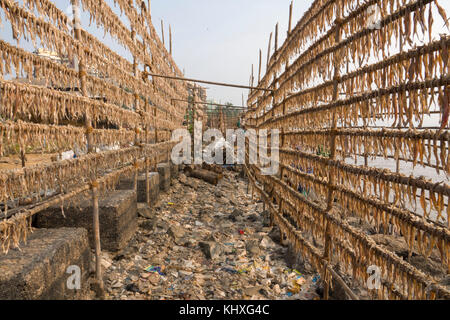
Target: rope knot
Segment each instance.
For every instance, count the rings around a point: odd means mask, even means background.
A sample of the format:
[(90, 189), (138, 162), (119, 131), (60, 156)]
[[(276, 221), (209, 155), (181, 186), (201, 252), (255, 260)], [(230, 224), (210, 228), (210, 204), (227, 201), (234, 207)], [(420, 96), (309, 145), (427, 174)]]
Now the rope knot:
[(98, 188), (99, 188), (99, 184), (97, 180), (93, 180), (91, 183), (91, 189)]
[(92, 134), (94, 130), (92, 126), (88, 126), (87, 128), (86, 126), (86, 134)]

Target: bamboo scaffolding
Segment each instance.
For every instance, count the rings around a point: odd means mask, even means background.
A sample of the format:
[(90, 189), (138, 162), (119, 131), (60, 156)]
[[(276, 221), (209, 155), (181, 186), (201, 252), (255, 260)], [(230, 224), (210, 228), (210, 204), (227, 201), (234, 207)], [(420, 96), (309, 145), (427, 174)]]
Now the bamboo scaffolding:
[[(285, 238), (323, 274), (325, 299), (329, 298), (331, 278), (338, 276), (329, 262), (337, 260), (347, 274), (364, 282), (367, 277), (367, 268), (371, 263), (383, 268), (381, 287), (372, 293), (379, 299), (431, 299), (448, 297), (450, 292), (441, 287), (425, 291), (439, 281), (418, 272), (409, 261), (404, 261), (393, 252), (386, 252), (358, 229), (348, 226), (342, 219), (351, 214), (374, 227), (406, 241), (410, 258), (413, 251), (428, 260), (432, 251), (439, 251), (441, 267), (450, 270), (449, 245), (449, 186), (444, 181), (400, 174), (400, 163), (411, 162), (414, 169), (419, 165), (435, 170), (438, 175), (449, 174), (448, 98), (450, 94), (448, 74), (450, 63), (448, 52), (450, 46), (449, 37), (444, 35), (438, 40), (432, 40), (433, 10), (435, 6), (445, 21), (445, 12), (434, 0), (417, 0), (395, 6), (393, 0), (378, 8), (381, 13), (375, 27), (369, 21), (372, 6), (377, 5), (377, 0), (370, 0), (363, 3), (351, 0), (316, 0), (291, 32), (290, 21), (287, 39), (271, 58), (264, 76), (259, 78), (258, 87), (274, 88), (273, 93), (251, 91), (247, 102), (248, 108), (243, 120), (247, 129), (280, 131), (281, 146), (274, 149), (281, 155), (279, 160), (264, 158), (280, 166), (281, 176), (265, 176), (257, 165), (248, 165), (249, 189), (264, 191), (267, 184), (272, 187), (270, 203), (275, 199), (278, 205), (272, 210), (272, 219), (280, 228)], [(371, 156), (396, 160), (394, 172), (369, 166)], [(412, 39), (424, 33), (430, 41), (415, 46)], [(312, 232), (313, 243), (307, 244), (300, 232)], [(355, 298), (347, 286), (336, 278), (349, 297)], [(392, 47), (399, 43), (401, 52), (390, 52)], [(316, 200), (314, 204), (306, 195), (313, 191)], [(346, 162), (350, 157), (355, 157), (355, 166)], [(425, 120), (439, 121), (439, 125), (425, 123)], [(249, 145), (250, 151), (254, 152), (256, 146)], [(306, 190), (304, 195), (297, 190)], [(339, 19), (341, 11), (345, 16)]]
[[(48, 0), (37, 1), (29, 0), (22, 4), (1, 0), (0, 7), (7, 13), (5, 17), (13, 26), (13, 35), (16, 40), (26, 37), (33, 41), (39, 40), (44, 47), (62, 54), (66, 54), (69, 61), (78, 59), (78, 68), (71, 68), (31, 53), (0, 40), (0, 72), (4, 75), (12, 74), (12, 70), (18, 74), (25, 74), (28, 79), (43, 78), (44, 86), (31, 85), (14, 81), (0, 80), (1, 117), (7, 120), (0, 122), (0, 133), (11, 137), (7, 144), (0, 145), (0, 155), (16, 141), (21, 146), (20, 155), (24, 163), (26, 148), (40, 146), (47, 151), (61, 152), (86, 145), (89, 152), (77, 158), (29, 167), (24, 167), (20, 170), (3, 170), (1, 176), (2, 184), (6, 187), (0, 195), (6, 219), (0, 224), (0, 241), (3, 251), (7, 252), (12, 245), (19, 246), (21, 240), (25, 240), (30, 229), (28, 223), (34, 214), (52, 205), (85, 193), (90, 190), (93, 203), (93, 216), (94, 230), (98, 236), (98, 197), (101, 190), (110, 189), (120, 175), (145, 167), (148, 176), (149, 158), (158, 160), (168, 155), (171, 145), (170, 132), (182, 124), (185, 107), (172, 105), (170, 98), (182, 99), (188, 95), (186, 86), (167, 79), (147, 81), (144, 70), (141, 78), (137, 66), (143, 64), (145, 68), (169, 75), (181, 75), (180, 71), (156, 34), (151, 22), (149, 8), (140, 8), (147, 13), (139, 15), (133, 4), (120, 2), (119, 6), (132, 23), (132, 30), (128, 30), (119, 18), (104, 1), (81, 0), (83, 6), (91, 15), (91, 20), (101, 27), (127, 49), (135, 59), (132, 64), (81, 28), (79, 21), (79, 0), (72, 0), (74, 21), (69, 21), (68, 17)], [(9, 201), (22, 199), (28, 197), (35, 203), (24, 207), (16, 207), (8, 213)], [(149, 145), (149, 123), (155, 123), (155, 144)], [(121, 147), (120, 149), (95, 153), (95, 146)], [(96, 258), (98, 263), (102, 247), (96, 245)], [(97, 277), (101, 290), (101, 268), (97, 267)], [(144, 145), (140, 127), (144, 127), (145, 134)], [(68, 32), (73, 25), (74, 37)], [(136, 39), (137, 34), (141, 35), (142, 41)], [(146, 54), (151, 49), (152, 59)], [(138, 102), (145, 101), (145, 107)], [(13, 240), (10, 236), (11, 232), (15, 235)], [(68, 122), (74, 125), (64, 125)]]

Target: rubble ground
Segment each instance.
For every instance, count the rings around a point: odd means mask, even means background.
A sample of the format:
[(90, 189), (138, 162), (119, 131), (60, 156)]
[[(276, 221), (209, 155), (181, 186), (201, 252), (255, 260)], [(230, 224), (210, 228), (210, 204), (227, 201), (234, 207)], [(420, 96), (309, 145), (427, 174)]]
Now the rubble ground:
[(276, 231), (272, 230), (267, 212), (263, 212), (263, 203), (254, 201), (247, 194), (247, 183), (235, 171), (225, 171), (223, 179), (215, 186), (181, 174), (167, 193), (162, 194), (152, 210), (140, 207), (139, 229), (127, 248), (116, 255), (104, 253), (102, 259), (107, 299), (118, 300), (217, 300), (265, 299), (276, 300), (311, 300), (319, 298), (315, 290), (320, 277), (314, 273), (306, 274), (290, 269), (286, 261), (287, 248), (272, 240), (277, 238)]

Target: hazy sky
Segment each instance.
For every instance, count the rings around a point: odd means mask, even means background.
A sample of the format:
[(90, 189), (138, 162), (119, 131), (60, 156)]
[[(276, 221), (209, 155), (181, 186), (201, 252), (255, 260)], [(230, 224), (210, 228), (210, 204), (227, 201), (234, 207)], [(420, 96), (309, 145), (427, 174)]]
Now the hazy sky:
[[(161, 35), (161, 19), (164, 19), (166, 42), (168, 48), (168, 24), (172, 26), (174, 58), (181, 70), (185, 69), (186, 77), (215, 81), (248, 85), (252, 64), (254, 64), (256, 75), (259, 56), (259, 48), (263, 51), (263, 75), (266, 64), (269, 34), (275, 30), (275, 25), (279, 21), (279, 47), (286, 38), (290, 0), (151, 0), (153, 23), (159, 35)], [(242, 94), (247, 98), (248, 90), (212, 86), (208, 86), (208, 97), (224, 103), (229, 101), (238, 105), (242, 105)], [(103, 30), (99, 30), (95, 24), (89, 25), (89, 15), (85, 11), (82, 16), (83, 27), (111, 48), (131, 61), (131, 55), (107, 35), (104, 39)], [(313, 0), (294, 0), (293, 21), (293, 27), (311, 4)], [(0, 10), (3, 23), (0, 29), (1, 39), (12, 42), (11, 29), (5, 21), (2, 10)], [(70, 0), (52, 1), (67, 14), (71, 14)], [(440, 5), (445, 8), (450, 18), (450, 0), (439, 0)], [(22, 40), (19, 45), (29, 50), (34, 50), (32, 44)], [(120, 13), (119, 9), (114, 7), (114, 0), (106, 0), (113, 8), (114, 12)], [(434, 30), (435, 34), (447, 32), (444, 28), (440, 30)], [(128, 25), (124, 14), (121, 19)], [(441, 20), (437, 16), (435, 20)]]
[[(165, 35), (168, 35), (168, 23), (172, 25), (173, 41), (173, 55), (181, 70), (185, 69), (187, 77), (248, 85), (251, 68), (251, 63), (255, 64), (255, 73), (259, 57), (259, 49), (262, 48), (264, 65), (267, 58), (267, 51), (270, 32), (274, 31), (276, 23), (280, 22), (279, 33), (280, 37), (279, 46), (284, 40), (287, 32), (290, 0), (172, 0), (168, 1), (158, 0), (152, 0), (152, 7), (153, 23), (159, 32), (162, 18), (165, 24)], [(242, 104), (242, 92), (247, 98), (248, 90), (211, 86), (207, 86), (209, 97), (225, 102), (230, 101), (238, 105)], [(312, 0), (298, 0), (294, 2), (293, 26), (310, 5)]]
[[(161, 19), (164, 20), (166, 38), (168, 33), (168, 24), (172, 25), (173, 41), (173, 55), (181, 70), (185, 69), (187, 77), (242, 84), (248, 85), (252, 62), (254, 64), (256, 74), (259, 57), (259, 48), (263, 53), (263, 67), (266, 63), (268, 44), (270, 32), (274, 31), (276, 23), (280, 23), (280, 32), (279, 47), (285, 39), (288, 26), (289, 6), (291, 0), (152, 0), (152, 10), (153, 22), (157, 30), (161, 30)], [(209, 97), (225, 102), (230, 101), (238, 105), (242, 104), (242, 92), (247, 98), (248, 90), (236, 89), (212, 86), (207, 86)], [(293, 20), (292, 28), (312, 3), (312, 0), (294, 0)], [(439, 0), (439, 4), (447, 10), (447, 14), (450, 18), (450, 0)], [(439, 31), (449, 33), (443, 29)], [(436, 17), (436, 21), (441, 19)]]

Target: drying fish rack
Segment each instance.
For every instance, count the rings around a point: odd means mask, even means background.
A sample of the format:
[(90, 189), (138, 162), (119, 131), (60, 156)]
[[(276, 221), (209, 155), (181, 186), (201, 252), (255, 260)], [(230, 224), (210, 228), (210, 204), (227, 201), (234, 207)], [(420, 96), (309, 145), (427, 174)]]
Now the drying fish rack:
[[(442, 268), (450, 273), (449, 186), (450, 161), (448, 124), (450, 89), (450, 36), (436, 36), (432, 29), (441, 29), (444, 24), (448, 35), (448, 23), (445, 10), (435, 0), (394, 1), (316, 0), (291, 31), (291, 18), (287, 40), (278, 49), (278, 24), (275, 36), (275, 51), (271, 51), (272, 33), (270, 37), (266, 74), (261, 78), (261, 50), (257, 86), (273, 89), (273, 93), (251, 91), (244, 123), (247, 129), (269, 130), (269, 142), (275, 129), (279, 130), (279, 147), (271, 150), (279, 153), (280, 175), (264, 175), (258, 164), (246, 164), (252, 195), (258, 194), (270, 211), (273, 222), (279, 226), (284, 237), (321, 272), (325, 285), (325, 298), (329, 298), (332, 279), (338, 280), (351, 298), (357, 298), (343, 279), (350, 275), (355, 283), (366, 288), (370, 275), (369, 266), (377, 266), (380, 271), (380, 286), (370, 292), (374, 299), (450, 299), (450, 292), (435, 279), (385, 247), (377, 243), (360, 228), (347, 222), (349, 216), (357, 217), (379, 231), (404, 238), (409, 248), (409, 259), (413, 252), (428, 259), (434, 250), (439, 252)], [(405, 176), (401, 171), (405, 163), (438, 174), (442, 179), (429, 179), (414, 173)], [(395, 171), (371, 165), (374, 158), (394, 161)], [(256, 139), (248, 139), (249, 150), (256, 151)], [(255, 82), (252, 65), (251, 86)], [(312, 191), (317, 197), (307, 196)], [(416, 45), (419, 38), (423, 45)], [(340, 273), (335, 267), (339, 263)]]

